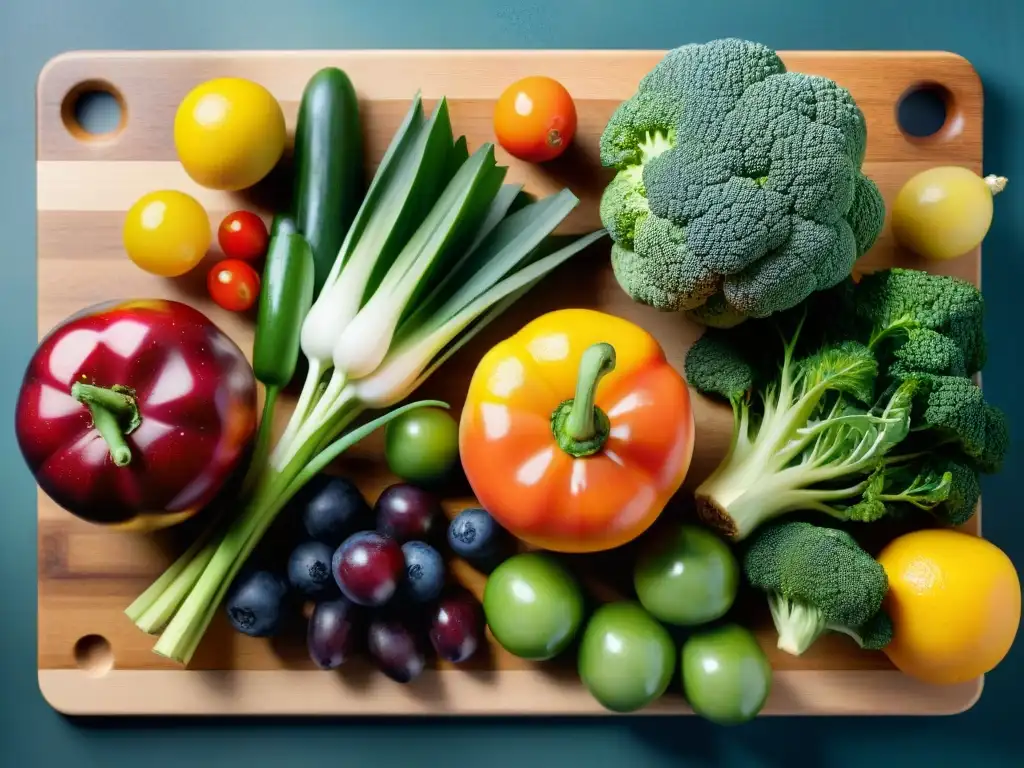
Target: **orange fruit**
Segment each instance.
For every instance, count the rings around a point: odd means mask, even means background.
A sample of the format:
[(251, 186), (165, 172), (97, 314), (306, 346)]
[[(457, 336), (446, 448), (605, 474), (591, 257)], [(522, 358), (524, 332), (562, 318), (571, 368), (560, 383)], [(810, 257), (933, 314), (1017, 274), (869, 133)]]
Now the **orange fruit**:
[(896, 667), (907, 674), (928, 683), (951, 684), (969, 681), (992, 670), (1005, 657), (1015, 638), (1021, 615), (1021, 587), (1014, 565), (1002, 550), (982, 538), (950, 529), (919, 530), (899, 537), (879, 553), (878, 560), (889, 578), (889, 591), (884, 605), (893, 620), (895, 636), (885, 652)]

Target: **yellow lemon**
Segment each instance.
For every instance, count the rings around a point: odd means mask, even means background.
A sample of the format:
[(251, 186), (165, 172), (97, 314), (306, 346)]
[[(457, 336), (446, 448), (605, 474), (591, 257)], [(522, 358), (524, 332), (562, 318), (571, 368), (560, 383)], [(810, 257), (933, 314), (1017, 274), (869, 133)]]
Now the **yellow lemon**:
[(233, 191), (251, 187), (265, 177), (282, 157), (287, 137), (285, 121), (280, 104), (266, 88), (250, 80), (230, 77), (210, 80), (194, 88), (179, 105), (174, 121), (174, 140), (180, 162), (190, 177), (204, 187), (227, 191)]
[(199, 202), (189, 195), (176, 190), (160, 190), (143, 195), (129, 210), (124, 221), (122, 233), (124, 247), (130, 259), (143, 270), (164, 277), (177, 277), (194, 268), (204, 257), (211, 244), (212, 234), (208, 214)]
[(948, 528), (913, 532), (894, 539), (877, 557), (886, 572), (890, 586), (885, 605), (894, 623), (894, 637), (885, 652), (896, 667), (907, 674), (929, 683), (952, 684), (969, 681), (992, 670), (1005, 657), (1013, 642), (1020, 622), (1021, 604), (1020, 582), (1013, 564), (1004, 552), (987, 540)]

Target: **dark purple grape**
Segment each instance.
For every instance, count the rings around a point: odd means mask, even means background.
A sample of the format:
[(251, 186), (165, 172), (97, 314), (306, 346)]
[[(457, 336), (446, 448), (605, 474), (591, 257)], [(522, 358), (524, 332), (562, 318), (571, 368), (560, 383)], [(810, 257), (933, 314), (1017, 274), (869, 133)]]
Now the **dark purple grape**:
[(345, 597), (361, 606), (380, 606), (387, 602), (394, 594), (405, 572), (405, 564), (401, 547), (397, 541), (371, 531), (366, 531), (350, 535), (335, 552), (332, 559), (332, 569), (337, 584)]
[(443, 597), (438, 603), (431, 618), (429, 632), (430, 641), (439, 657), (454, 663), (463, 662), (474, 655), (484, 640), (484, 623), (481, 606), (470, 593), (459, 591)]
[(310, 617), (307, 630), (307, 647), (311, 660), (322, 669), (334, 669), (346, 661), (355, 651), (358, 644), (360, 619), (357, 606), (343, 597), (316, 604)]
[(440, 595), (445, 583), (445, 564), (439, 552), (433, 547), (421, 541), (409, 541), (402, 546), (406, 567), (406, 577), (403, 583), (403, 591), (413, 602), (424, 603), (434, 600)]
[(346, 537), (357, 531), (371, 529), (373, 525), (373, 516), (370, 507), (356, 486), (344, 478), (321, 474), (313, 478), (302, 490), (296, 502), (301, 505), (303, 525), (309, 536), (334, 548), (340, 545)]
[(337, 594), (337, 585), (332, 573), (333, 549), (325, 543), (318, 541), (306, 541), (298, 545), (290, 555), (287, 568), (288, 579), (292, 587), (304, 596), (315, 599), (320, 599)]
[(426, 665), (426, 657), (423, 646), (414, 630), (401, 622), (384, 618), (379, 618), (371, 622), (368, 632), (368, 649), (381, 671), (390, 678), (401, 683), (409, 683), (421, 674)]
[(264, 570), (254, 570), (240, 576), (233, 585), (226, 602), (226, 611), (231, 623), (236, 630), (244, 634), (256, 637), (267, 637), (275, 635), (279, 629), (285, 613), (285, 605), (288, 593), (288, 586), (284, 579), (274, 573)]
[(406, 483), (398, 483), (390, 486), (381, 493), (374, 507), (378, 532), (402, 542), (414, 540), (429, 540), (431, 535), (443, 517), (443, 512), (437, 498), (428, 491)]

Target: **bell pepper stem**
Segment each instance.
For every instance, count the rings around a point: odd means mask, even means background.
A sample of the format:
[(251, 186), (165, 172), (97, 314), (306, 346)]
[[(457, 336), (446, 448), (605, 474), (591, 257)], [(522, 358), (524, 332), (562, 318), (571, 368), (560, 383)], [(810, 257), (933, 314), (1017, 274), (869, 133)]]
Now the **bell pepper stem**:
[(80, 382), (72, 384), (71, 396), (89, 409), (95, 427), (107, 445), (111, 458), (116, 466), (121, 467), (128, 465), (132, 457), (130, 448), (124, 437), (137, 428), (141, 420), (135, 399), (125, 387), (117, 386), (106, 388)]
[(610, 429), (608, 417), (595, 403), (597, 387), (601, 379), (615, 368), (616, 358), (614, 347), (606, 343), (596, 343), (586, 349), (581, 357), (574, 398), (561, 402), (552, 415), (552, 431), (561, 449), (573, 456), (579, 458), (598, 452), (607, 440)]

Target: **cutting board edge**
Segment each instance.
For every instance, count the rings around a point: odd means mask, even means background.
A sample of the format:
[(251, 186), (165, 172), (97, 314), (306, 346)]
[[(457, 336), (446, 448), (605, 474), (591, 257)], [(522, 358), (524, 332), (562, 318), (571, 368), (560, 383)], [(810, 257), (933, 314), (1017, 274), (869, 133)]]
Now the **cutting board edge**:
[[(597, 703), (582, 685), (568, 685), (541, 671), (496, 671), (487, 682), (459, 670), (426, 672), (412, 685), (403, 685), (379, 676), (364, 688), (347, 689), (364, 695), (349, 696), (337, 673), (290, 670), (236, 671), (195, 671), (185, 675), (173, 670), (114, 670), (96, 678), (82, 670), (39, 670), (38, 680), (43, 699), (60, 714), (83, 717), (110, 716), (284, 716), (349, 717), (402, 716), (589, 716), (614, 714)], [(984, 676), (959, 684), (939, 686), (919, 682), (898, 671), (848, 671), (788, 670), (774, 673), (772, 694), (759, 716), (945, 716), (965, 713), (977, 703), (984, 689)], [(694, 715), (678, 695), (661, 699), (631, 716)], [(439, 686), (444, 688), (444, 703), (438, 701), (436, 693)], [(160, 697), (146, 694), (158, 689)]]
[[(488, 48), (484, 49), (464, 48), (348, 48), (326, 49), (177, 49), (157, 50), (135, 49), (69, 49), (56, 54), (42, 64), (37, 77), (37, 88), (51, 70), (65, 62), (86, 59), (121, 58), (161, 58), (166, 59), (201, 58), (247, 58), (256, 59), (268, 56), (282, 56), (290, 58), (318, 58), (342, 53), (346, 55), (370, 58), (381, 56), (420, 56), (429, 57), (458, 56), (494, 58), (511, 55), (520, 56), (540, 56), (593, 57), (613, 55), (644, 57), (663, 54), (672, 48)], [(971, 71), (980, 83), (980, 77), (971, 61), (964, 55), (948, 49), (894, 49), (781, 49), (776, 52), (784, 59), (791, 56), (889, 58), (893, 57), (946, 59), (956, 61)]]

